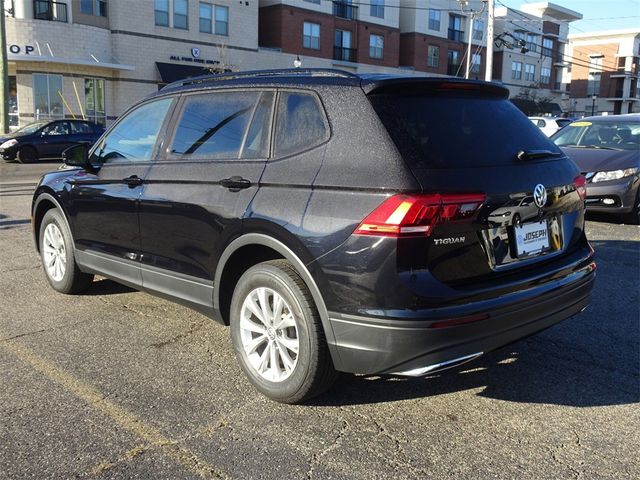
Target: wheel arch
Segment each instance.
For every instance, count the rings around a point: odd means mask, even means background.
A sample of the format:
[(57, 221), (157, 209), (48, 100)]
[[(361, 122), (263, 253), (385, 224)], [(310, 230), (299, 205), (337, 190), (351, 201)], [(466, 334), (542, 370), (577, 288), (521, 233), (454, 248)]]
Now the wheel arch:
[(261, 233), (247, 233), (232, 241), (223, 252), (218, 263), (214, 278), (213, 305), (217, 317), (225, 324), (229, 325), (229, 316), (230, 296), (233, 292), (233, 288), (246, 268), (237, 267), (243, 263), (236, 260), (247, 258), (246, 252), (252, 251), (251, 260), (247, 260), (246, 264), (254, 265), (263, 261), (279, 258), (287, 259), (293, 266), (304, 282), (311, 294), (319, 314), (327, 342), (335, 365), (339, 364), (339, 354), (335, 347), (335, 337), (330, 323), (327, 309), (323, 297), (317, 284), (309, 270), (304, 263), (294, 251), (281, 241), (271, 236)]
[(54, 208), (58, 209), (62, 215), (66, 226), (69, 232), (72, 232), (68, 221), (66, 213), (59, 201), (50, 193), (44, 191), (37, 194), (33, 203), (31, 218), (32, 227), (34, 240), (37, 252), (40, 252), (39, 241), (40, 228), (42, 220), (47, 211)]

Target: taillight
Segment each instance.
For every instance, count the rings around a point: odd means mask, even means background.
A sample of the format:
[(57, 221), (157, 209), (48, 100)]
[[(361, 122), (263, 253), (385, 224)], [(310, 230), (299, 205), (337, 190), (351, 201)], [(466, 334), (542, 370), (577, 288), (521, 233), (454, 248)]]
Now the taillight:
[(423, 235), (428, 237), (434, 227), (438, 224), (466, 219), (471, 217), (485, 200), (485, 194), (429, 194), (427, 195), (394, 195), (386, 200), (370, 214), (366, 217), (353, 233), (359, 235), (390, 236), (394, 237)]
[(585, 200), (587, 194), (586, 179), (584, 175), (578, 175), (574, 180), (574, 184), (576, 191), (578, 194), (581, 200)]

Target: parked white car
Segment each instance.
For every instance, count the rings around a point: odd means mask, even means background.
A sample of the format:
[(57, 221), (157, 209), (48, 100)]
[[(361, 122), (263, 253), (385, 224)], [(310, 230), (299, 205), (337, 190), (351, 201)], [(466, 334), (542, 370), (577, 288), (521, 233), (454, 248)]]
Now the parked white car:
[(545, 135), (549, 137), (562, 128), (570, 123), (573, 120), (569, 119), (560, 117), (528, 117), (532, 122), (540, 128)]

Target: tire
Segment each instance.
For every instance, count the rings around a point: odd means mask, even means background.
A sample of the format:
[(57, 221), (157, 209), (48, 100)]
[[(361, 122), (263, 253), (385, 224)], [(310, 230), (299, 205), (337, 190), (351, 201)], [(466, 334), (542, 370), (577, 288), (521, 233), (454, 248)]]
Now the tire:
[[(233, 294), (230, 313), (231, 337), (238, 362), (246, 375), (255, 388), (269, 398), (278, 402), (291, 404), (300, 403), (322, 393), (331, 387), (337, 375), (330, 357), (319, 315), (307, 286), (292, 265), (287, 260), (274, 260), (255, 265), (246, 271), (238, 281)], [(265, 302), (271, 318), (264, 322), (265, 311), (260, 308)], [(280, 303), (283, 307), (279, 316), (273, 312), (276, 303)]]
[(24, 146), (19, 149), (17, 153), (16, 158), (19, 162), (24, 164), (28, 163), (32, 163), (38, 160), (38, 155), (36, 150), (32, 147), (28, 146)]
[(46, 278), (54, 290), (66, 294), (74, 294), (86, 290), (91, 284), (93, 280), (93, 275), (81, 272), (75, 262), (73, 240), (65, 222), (62, 213), (56, 209), (51, 209), (46, 212), (40, 226), (39, 237), (39, 243), (41, 259)]
[(632, 211), (628, 213), (623, 215), (623, 222), (632, 225), (640, 225), (640, 188), (639, 188), (635, 199), (635, 203)]

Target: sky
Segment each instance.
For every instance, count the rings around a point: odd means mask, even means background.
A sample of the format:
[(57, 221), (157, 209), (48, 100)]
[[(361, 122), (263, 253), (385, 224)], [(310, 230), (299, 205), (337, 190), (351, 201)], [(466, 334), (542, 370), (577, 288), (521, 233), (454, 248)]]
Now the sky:
[[(583, 14), (583, 20), (572, 22), (570, 28), (570, 33), (578, 33), (617, 29), (636, 28), (640, 31), (640, 0), (548, 0), (552, 3), (565, 7)], [(501, 4), (513, 8), (518, 8), (525, 3), (536, 3), (540, 0), (496, 0), (496, 6)]]

